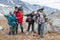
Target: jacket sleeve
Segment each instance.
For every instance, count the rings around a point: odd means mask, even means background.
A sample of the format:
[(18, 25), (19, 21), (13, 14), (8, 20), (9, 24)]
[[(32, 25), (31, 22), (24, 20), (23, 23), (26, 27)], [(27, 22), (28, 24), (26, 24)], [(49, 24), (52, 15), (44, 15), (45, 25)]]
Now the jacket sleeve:
[(15, 11), (12, 13), (16, 15), (16, 11)]
[(8, 14), (4, 14), (4, 17), (8, 18)]

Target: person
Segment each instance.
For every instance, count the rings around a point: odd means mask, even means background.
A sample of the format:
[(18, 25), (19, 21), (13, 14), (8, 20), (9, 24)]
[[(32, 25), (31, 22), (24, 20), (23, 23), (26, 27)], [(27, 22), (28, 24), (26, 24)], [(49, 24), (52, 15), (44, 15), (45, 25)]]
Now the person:
[(23, 7), (21, 6), (18, 8), (22, 10), (22, 14), (24, 12), (23, 9)]
[[(13, 10), (13, 14), (17, 16), (16, 14), (18, 10), (18, 7), (16, 5), (14, 12)], [(16, 35), (18, 32), (18, 25), (17, 23), (16, 30)]]
[(38, 35), (42, 38), (43, 38), (44, 28), (45, 19), (44, 18), (43, 9), (40, 9), (38, 12), (38, 13), (40, 16), (39, 15), (37, 19), (38, 27)]
[(32, 12), (32, 13), (27, 15), (26, 23), (27, 22), (28, 22), (28, 26), (26, 34), (28, 34), (29, 31), (32, 24), (32, 34), (36, 33), (35, 32), (34, 28), (34, 24), (36, 19), (35, 17), (36, 15), (35, 14), (37, 13)]
[(7, 18), (10, 29), (9, 34), (10, 36), (11, 34), (14, 35), (16, 31), (16, 25), (17, 23), (16, 16), (11, 13), (13, 12), (8, 13), (10, 14), (5, 14), (3, 15)]
[(18, 22), (16, 31), (19, 32), (17, 31), (18, 29), (18, 25), (20, 24), (22, 34), (23, 32), (23, 23), (22, 25), (23, 21), (23, 16), (22, 11), (19, 7), (17, 13), (15, 10), (14, 14), (16, 15), (17, 21)]
[(16, 14), (17, 10), (18, 12), (18, 7), (16, 5), (14, 12), (13, 10), (13, 14), (17, 15)]

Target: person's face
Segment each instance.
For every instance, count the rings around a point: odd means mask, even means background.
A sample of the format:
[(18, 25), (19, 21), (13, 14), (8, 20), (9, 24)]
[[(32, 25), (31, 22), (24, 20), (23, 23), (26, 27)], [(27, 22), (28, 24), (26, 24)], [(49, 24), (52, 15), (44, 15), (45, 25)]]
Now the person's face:
[(15, 11), (18, 11), (18, 8), (15, 8)]
[(38, 14), (36, 13), (38, 12), (34, 12), (34, 15)]

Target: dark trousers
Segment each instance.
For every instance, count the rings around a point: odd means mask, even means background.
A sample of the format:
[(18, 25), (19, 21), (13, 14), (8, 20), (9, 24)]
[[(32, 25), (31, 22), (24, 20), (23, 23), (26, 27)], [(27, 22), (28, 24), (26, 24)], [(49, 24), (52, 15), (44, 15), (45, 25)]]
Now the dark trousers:
[[(20, 26), (22, 34), (23, 32), (23, 24), (21, 22)], [(18, 25), (17, 23), (16, 29), (16, 33), (18, 33)]]
[(44, 23), (40, 24), (38, 26), (38, 34), (41, 36), (43, 36), (44, 32)]
[(12, 35), (10, 34), (14, 35), (16, 27), (12, 26), (14, 27), (10, 27), (9, 35)]
[(27, 30), (29, 33), (29, 31), (32, 24), (32, 32), (34, 32), (34, 23), (28, 23), (28, 27)]
[(11, 35), (11, 32), (13, 36), (15, 32), (16, 31), (11, 31), (10, 30), (9, 35)]
[(40, 35), (41, 24), (38, 24), (38, 35)]
[(18, 33), (18, 23), (16, 26), (16, 33)]

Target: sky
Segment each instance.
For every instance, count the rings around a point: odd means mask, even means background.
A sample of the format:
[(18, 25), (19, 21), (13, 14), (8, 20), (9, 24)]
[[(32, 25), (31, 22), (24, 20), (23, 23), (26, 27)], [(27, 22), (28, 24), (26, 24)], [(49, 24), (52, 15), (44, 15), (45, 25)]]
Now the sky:
[(53, 8), (59, 9), (60, 11), (60, 0), (23, 0), (21, 1), (27, 2), (31, 4), (38, 4), (42, 6), (47, 6)]

